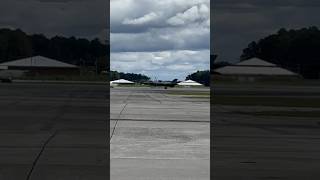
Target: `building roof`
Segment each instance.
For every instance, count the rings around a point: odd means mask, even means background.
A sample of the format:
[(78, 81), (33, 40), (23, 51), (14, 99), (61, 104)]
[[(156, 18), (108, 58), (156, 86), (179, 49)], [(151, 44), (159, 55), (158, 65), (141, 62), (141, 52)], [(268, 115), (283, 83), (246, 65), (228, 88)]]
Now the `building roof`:
[(228, 66), (214, 70), (217, 72), (223, 75), (298, 75), (288, 70), (278, 67), (249, 67), (231, 66)]
[(110, 81), (111, 84), (133, 84), (134, 82), (123, 79), (119, 79), (119, 80)]
[(253, 58), (243, 61), (240, 62), (235, 65), (242, 66), (271, 66), (275, 67), (278, 66), (274, 64), (260, 59), (258, 58)]
[(177, 84), (179, 85), (184, 86), (199, 86), (203, 85), (195, 81), (191, 80), (186, 80), (188, 81), (184, 81)]
[(30, 57), (12, 61), (1, 63), (0, 66), (15, 67), (46, 67), (63, 68), (77, 68), (77, 66), (70, 64), (66, 63), (56, 60), (41, 56), (33, 56), (35, 57)]
[(215, 71), (223, 75), (281, 75), (290, 76), (297, 75), (297, 74), (286, 69), (280, 67), (276, 65), (257, 58), (251, 58), (253, 59), (246, 60), (241, 62), (234, 65), (226, 66), (216, 69)]

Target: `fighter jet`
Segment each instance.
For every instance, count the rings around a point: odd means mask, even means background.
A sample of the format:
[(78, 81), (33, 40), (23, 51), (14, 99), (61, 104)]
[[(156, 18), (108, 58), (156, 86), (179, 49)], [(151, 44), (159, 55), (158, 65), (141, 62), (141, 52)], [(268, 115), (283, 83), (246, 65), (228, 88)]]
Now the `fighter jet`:
[(176, 79), (172, 80), (174, 81), (147, 81), (142, 83), (142, 84), (158, 87), (165, 87), (165, 88), (169, 87), (173, 87), (177, 85), (178, 84), (178, 80)]

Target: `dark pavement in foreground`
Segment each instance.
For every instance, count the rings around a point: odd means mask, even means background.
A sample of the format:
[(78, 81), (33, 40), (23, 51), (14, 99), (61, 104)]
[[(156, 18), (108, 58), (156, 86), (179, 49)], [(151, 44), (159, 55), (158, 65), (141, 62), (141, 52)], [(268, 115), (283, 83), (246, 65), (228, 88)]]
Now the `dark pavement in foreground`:
[(0, 180), (27, 180), (29, 175), (29, 180), (107, 180), (108, 167), (107, 156), (108, 137), (107, 132), (108, 121), (107, 106), (107, 86), (103, 85), (59, 84), (30, 84), (15, 83), (11, 84), (0, 84), (0, 176)]
[[(100, 85), (90, 85), (28, 84), (0, 84), (0, 180), (24, 180), (31, 173), (30, 180), (69, 180), (106, 179), (108, 167), (107, 156), (107, 115), (106, 86)], [(296, 180), (305, 179), (318, 180), (320, 176), (318, 169), (320, 165), (320, 118), (314, 117), (302, 117), (270, 116), (266, 115), (254, 116), (244, 112), (251, 111), (263, 111), (266, 107), (241, 107), (213, 105), (212, 126), (214, 160), (212, 165), (214, 180), (267, 180), (281, 179)], [(188, 108), (189, 101), (194, 101), (201, 107), (203, 102), (193, 98), (189, 99), (181, 98), (181, 104), (172, 105), (164, 118), (158, 118), (157, 112), (162, 112), (160, 107), (172, 103), (169, 98), (156, 93), (142, 92), (130, 99), (131, 105), (123, 115), (112, 142), (117, 146), (113, 147), (114, 176), (123, 175), (122, 178), (140, 177), (139, 167), (147, 167), (144, 171), (146, 178), (159, 177), (163, 174), (168, 173), (167, 179), (177, 176), (183, 179), (195, 179), (199, 177), (206, 178), (208, 174), (208, 149), (206, 145), (209, 131), (207, 122), (201, 122), (201, 112), (197, 118), (191, 118), (189, 123), (178, 121), (187, 117), (180, 113), (181, 118), (175, 118), (175, 109), (181, 109)], [(280, 90), (284, 96), (286, 91), (296, 96), (318, 96), (318, 88), (311, 87), (306, 90), (310, 93), (302, 92), (303, 86), (292, 89), (275, 87), (269, 87), (270, 91), (265, 88), (251, 89), (249, 94), (243, 86), (240, 92), (234, 87), (219, 87), (223, 95), (242, 93), (239, 95), (264, 95), (277, 96)], [(114, 119), (118, 119), (119, 112), (127, 95), (115, 98)], [(138, 112), (135, 108), (142, 108), (159, 109), (151, 113)], [(153, 141), (143, 153), (139, 155), (140, 147), (144, 146)], [(125, 176), (124, 171), (131, 173), (131, 177)], [(181, 152), (173, 151), (177, 148), (181, 148)], [(147, 100), (149, 104), (138, 103)], [(172, 167), (176, 168), (171, 171), (166, 171)], [(149, 121), (153, 119), (164, 122)], [(128, 139), (133, 140), (128, 143)]]
[[(303, 179), (314, 180), (320, 179), (320, 171), (318, 171), (320, 164), (320, 117), (300, 117), (290, 116), (290, 112), (301, 111), (300, 107), (283, 107), (243, 106), (213, 105), (211, 110), (212, 114), (211, 129), (212, 133), (213, 151), (213, 164), (211, 164), (212, 174), (214, 180), (274, 180), (299, 180)], [(256, 88), (249, 85), (244, 85), (240, 87), (234, 86), (218, 86), (215, 91), (217, 95), (245, 96), (284, 96), (288, 95), (301, 97), (318, 96), (320, 92), (318, 87), (291, 87), (272, 86)], [(288, 116), (272, 116), (262, 112), (268, 110), (275, 110), (288, 111)], [(247, 112), (260, 112), (258, 117)], [(309, 109), (310, 113), (320, 110), (319, 108)]]

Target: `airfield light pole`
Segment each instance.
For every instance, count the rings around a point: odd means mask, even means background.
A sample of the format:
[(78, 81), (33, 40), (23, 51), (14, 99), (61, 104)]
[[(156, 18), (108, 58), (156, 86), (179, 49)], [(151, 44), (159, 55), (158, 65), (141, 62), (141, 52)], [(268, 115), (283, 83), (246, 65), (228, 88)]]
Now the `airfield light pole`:
[(98, 61), (96, 57), (95, 61), (95, 65), (96, 77), (98, 74)]
[(155, 76), (154, 80), (155, 78), (155, 87), (157, 87), (157, 77)]

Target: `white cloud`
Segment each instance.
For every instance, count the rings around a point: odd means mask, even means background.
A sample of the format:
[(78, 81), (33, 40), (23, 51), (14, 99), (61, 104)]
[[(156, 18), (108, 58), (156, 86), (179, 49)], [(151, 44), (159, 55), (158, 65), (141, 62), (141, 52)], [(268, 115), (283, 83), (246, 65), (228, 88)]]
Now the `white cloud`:
[[(129, 0), (112, 0), (111, 3), (111, 32), (116, 33), (127, 32), (146, 31), (151, 28), (155, 28), (171, 26), (167, 21), (171, 18), (178, 16), (175, 18), (182, 18), (182, 20), (186, 20), (191, 18), (202, 19), (209, 19), (209, 0), (195, 0), (191, 1), (179, 0), (163, 0), (159, 1), (151, 0), (141, 0), (137, 1)], [(139, 27), (132, 26), (134, 25), (139, 25)], [(197, 15), (194, 18), (193, 14)]]
[(111, 53), (111, 70), (116, 70), (126, 72), (145, 73), (151, 77), (155, 77), (156, 76), (160, 79), (171, 80), (169, 79), (177, 78), (182, 80), (189, 74), (198, 70), (205, 70), (209, 69), (210, 61), (209, 63), (210, 55), (210, 51), (208, 50), (195, 51), (187, 50), (183, 50), (179, 51), (171, 51), (149, 52), (115, 52)]
[(208, 20), (210, 15), (210, 11), (207, 5), (205, 4), (202, 4), (194, 6), (182, 13), (178, 13), (174, 16), (168, 19), (167, 22), (169, 24), (174, 26), (183, 25), (184, 25), (195, 22), (196, 21), (204, 21)]
[(195, 71), (194, 66), (191, 64), (175, 64), (167, 66), (167, 69), (171, 70), (186, 71), (193, 71), (191, 70)]
[(144, 73), (152, 77), (156, 76), (160, 79), (171, 79), (175, 78), (184, 79), (186, 75), (194, 71), (199, 70), (209, 69), (209, 64), (210, 58), (209, 54), (210, 38), (210, 12), (209, 8), (210, 0), (194, 0), (190, 1), (182, 0), (141, 0), (137, 1), (133, 0), (111, 0), (111, 32), (110, 36), (111, 50), (111, 69), (125, 72)]
[(156, 29), (150, 29), (149, 31), (140, 33), (111, 33), (111, 47), (112, 51), (153, 51), (176, 50), (183, 50), (188, 49), (192, 50), (203, 49), (209, 49), (210, 43), (210, 28), (203, 26), (196, 27), (198, 26), (192, 26), (171, 28), (171, 27)]
[(152, 12), (150, 13), (138, 18), (132, 19), (127, 18), (123, 20), (122, 24), (127, 25), (140, 25), (147, 24), (151, 22), (154, 22), (162, 16), (153, 12)]

